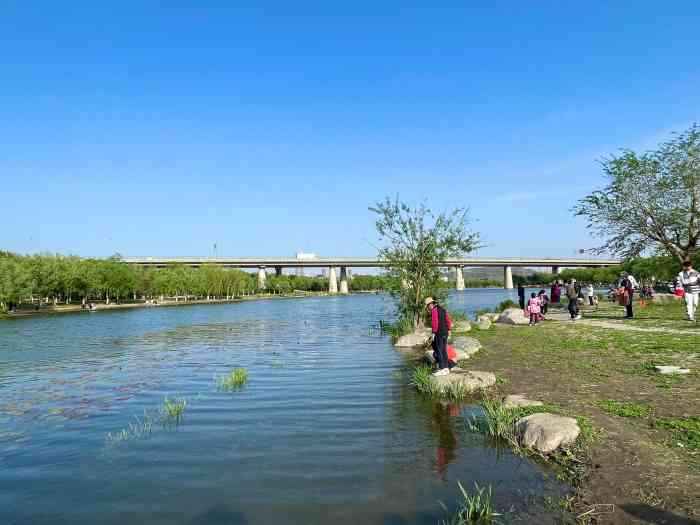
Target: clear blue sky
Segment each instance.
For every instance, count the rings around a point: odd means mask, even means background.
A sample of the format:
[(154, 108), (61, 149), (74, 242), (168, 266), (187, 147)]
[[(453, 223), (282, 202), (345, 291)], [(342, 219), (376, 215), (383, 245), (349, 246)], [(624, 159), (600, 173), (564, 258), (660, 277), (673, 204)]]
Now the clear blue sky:
[(426, 198), (436, 210), (468, 204), (488, 245), (479, 255), (524, 256), (570, 256), (575, 249), (593, 245), (581, 222), (568, 212), (576, 199), (603, 181), (596, 159), (621, 147), (648, 148), (698, 119), (700, 104), (700, 2), (500, 2), (500, 7), (465, 7), (472, 2), (278, 2), (80, 2), (0, 1), (0, 175), (2, 202), (0, 248), (20, 252), (56, 251), (81, 255), (208, 255), (215, 241), (223, 255), (290, 255), (300, 248), (329, 256), (374, 254), (373, 218), (366, 206), (389, 194), (414, 203)]

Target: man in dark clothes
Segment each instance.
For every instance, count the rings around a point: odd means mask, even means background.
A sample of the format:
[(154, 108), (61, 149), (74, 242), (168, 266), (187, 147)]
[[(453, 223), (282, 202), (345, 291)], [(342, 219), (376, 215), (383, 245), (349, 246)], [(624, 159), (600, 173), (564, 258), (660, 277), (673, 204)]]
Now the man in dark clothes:
[(522, 284), (523, 283), (519, 283), (517, 291), (518, 295), (520, 309), (523, 310), (525, 309), (525, 289)]

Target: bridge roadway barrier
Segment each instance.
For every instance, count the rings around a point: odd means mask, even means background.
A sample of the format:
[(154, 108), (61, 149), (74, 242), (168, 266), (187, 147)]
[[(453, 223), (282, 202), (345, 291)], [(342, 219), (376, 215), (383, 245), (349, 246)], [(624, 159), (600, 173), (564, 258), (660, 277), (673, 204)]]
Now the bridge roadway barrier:
[[(348, 268), (382, 268), (387, 266), (386, 262), (378, 258), (368, 257), (324, 258), (305, 259), (289, 258), (227, 258), (223, 257), (211, 258), (185, 257), (128, 257), (121, 259), (124, 263), (137, 266), (162, 268), (174, 265), (183, 265), (193, 267), (212, 265), (235, 268), (257, 269), (257, 284), (260, 289), (266, 289), (266, 267), (273, 267), (277, 276), (282, 275), (283, 268), (329, 268), (329, 293), (347, 294), (349, 290), (348, 283)], [(622, 262), (616, 259), (537, 258), (451, 258), (440, 262), (438, 266), (456, 269), (456, 290), (464, 290), (463, 267), (502, 267), (504, 274), (504, 288), (513, 289), (512, 267), (550, 268), (554, 275), (560, 274), (562, 268), (594, 268), (618, 265)], [(338, 281), (336, 268), (340, 267), (340, 284)]]

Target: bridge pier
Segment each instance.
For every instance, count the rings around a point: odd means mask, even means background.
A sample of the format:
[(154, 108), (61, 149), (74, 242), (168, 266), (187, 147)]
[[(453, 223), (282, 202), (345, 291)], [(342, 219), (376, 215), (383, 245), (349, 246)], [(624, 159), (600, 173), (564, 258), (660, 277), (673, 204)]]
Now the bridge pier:
[(552, 266), (551, 271), (553, 275), (560, 275), (561, 273), (561, 267), (557, 266)]
[(329, 294), (336, 294), (338, 291), (336, 272), (336, 271), (335, 267), (330, 267), (329, 270)]
[(266, 287), (266, 272), (265, 267), (260, 267), (258, 270), (257, 278), (257, 282), (258, 288), (264, 290)]
[(348, 282), (348, 276), (347, 267), (340, 267), (340, 286), (339, 293), (346, 295), (349, 293)]
[(283, 272), (283, 268), (281, 267), (275, 267), (275, 275), (278, 277), (282, 276)]
[(465, 286), (462, 267), (458, 266), (454, 269), (456, 270), (456, 290), (461, 291), (465, 289)]
[(504, 288), (507, 289), (512, 289), (514, 288), (513, 283), (512, 270), (511, 266), (504, 266)]

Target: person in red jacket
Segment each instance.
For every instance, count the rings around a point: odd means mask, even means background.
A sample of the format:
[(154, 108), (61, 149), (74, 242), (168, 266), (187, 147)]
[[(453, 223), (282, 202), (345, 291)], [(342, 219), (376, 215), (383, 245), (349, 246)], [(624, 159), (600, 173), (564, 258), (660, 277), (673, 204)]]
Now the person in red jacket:
[(439, 376), (449, 374), (450, 370), (448, 361), (447, 348), (447, 342), (450, 331), (452, 327), (452, 322), (447, 311), (435, 301), (432, 297), (428, 297), (425, 301), (426, 306), (430, 312), (431, 316), (431, 324), (433, 335), (433, 345), (439, 370), (433, 374)]

